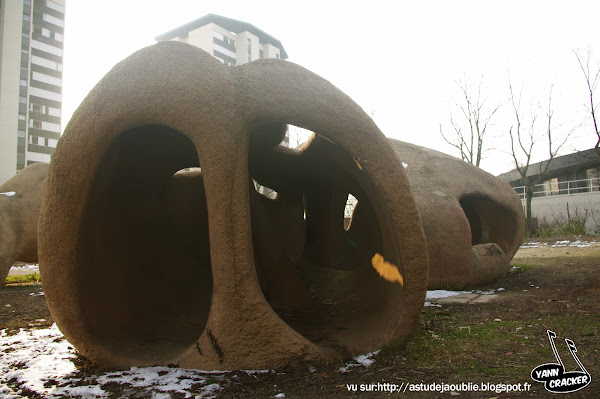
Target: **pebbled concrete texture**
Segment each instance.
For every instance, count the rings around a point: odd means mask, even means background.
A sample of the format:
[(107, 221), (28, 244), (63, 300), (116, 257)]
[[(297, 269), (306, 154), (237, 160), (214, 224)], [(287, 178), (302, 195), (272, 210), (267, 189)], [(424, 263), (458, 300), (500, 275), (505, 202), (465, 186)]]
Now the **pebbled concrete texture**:
[[(290, 363), (326, 361), (374, 350), (389, 341), (406, 339), (416, 330), (428, 284), (428, 253), (420, 217), (406, 176), (392, 146), (361, 108), (327, 81), (301, 67), (282, 60), (265, 60), (228, 68), (203, 51), (183, 43), (165, 42), (140, 50), (115, 66), (92, 90), (74, 114), (58, 144), (48, 176), (39, 225), (39, 253), (41, 274), (48, 306), (59, 328), (78, 351), (99, 365), (118, 368), (170, 364), (199, 369), (258, 369), (279, 367)], [(318, 133), (306, 147), (291, 152), (278, 146), (287, 123)], [(349, 231), (343, 229), (343, 205), (349, 192), (363, 202)], [(351, 231), (357, 253), (355, 265), (344, 270), (335, 259), (346, 245)], [(275, 200), (266, 200), (253, 190), (252, 178), (281, 193)], [(180, 170), (195, 167), (202, 170), (194, 176), (177, 175)]]

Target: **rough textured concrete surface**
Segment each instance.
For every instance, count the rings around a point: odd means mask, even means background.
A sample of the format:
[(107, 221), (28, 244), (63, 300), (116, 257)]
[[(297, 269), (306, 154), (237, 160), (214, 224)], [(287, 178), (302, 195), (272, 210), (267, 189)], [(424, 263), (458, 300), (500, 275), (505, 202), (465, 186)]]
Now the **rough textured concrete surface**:
[[(82, 354), (100, 365), (115, 367), (176, 364), (182, 367), (209, 369), (260, 369), (307, 361), (325, 361), (372, 350), (389, 341), (409, 337), (417, 327), (426, 292), (428, 273), (427, 248), (419, 214), (407, 179), (392, 146), (361, 108), (328, 82), (301, 67), (282, 60), (261, 60), (237, 67), (227, 67), (203, 51), (183, 43), (165, 42), (143, 49), (116, 65), (93, 89), (74, 114), (57, 147), (49, 173), (40, 220), (39, 245), (41, 274), (48, 306), (61, 331)], [(317, 132), (312, 141), (296, 151), (280, 147), (287, 123)], [(350, 192), (361, 202), (349, 229), (344, 229), (344, 205)], [(278, 192), (273, 200), (255, 191), (253, 180)]]
[(13, 177), (0, 186), (0, 287), (2, 287), (12, 265), (17, 261), (37, 263), (38, 259), (37, 252), (37, 237), (41, 198), (45, 181), (48, 171), (48, 164), (38, 163), (26, 167)]
[(524, 231), (524, 217), (520, 199), (511, 186), (481, 169), (461, 160), (433, 150), (391, 139), (394, 148), (405, 165), (405, 169), (421, 215), (429, 249), (430, 269), (429, 288), (457, 290), (479, 286), (493, 281), (506, 275), (510, 267), (509, 263), (522, 242)]

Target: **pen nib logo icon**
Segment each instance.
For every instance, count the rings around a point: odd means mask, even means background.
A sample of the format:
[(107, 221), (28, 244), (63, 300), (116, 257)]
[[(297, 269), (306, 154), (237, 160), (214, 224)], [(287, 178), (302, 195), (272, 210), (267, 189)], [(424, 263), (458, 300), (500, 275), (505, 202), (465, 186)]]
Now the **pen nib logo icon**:
[(564, 339), (572, 356), (582, 371), (565, 371), (564, 365), (559, 355), (554, 342), (556, 335), (553, 331), (547, 330), (551, 346), (558, 363), (548, 363), (538, 366), (532, 370), (531, 377), (534, 381), (543, 382), (546, 390), (555, 393), (567, 393), (579, 390), (587, 386), (591, 381), (591, 377), (577, 356), (577, 349), (574, 342), (569, 339)]

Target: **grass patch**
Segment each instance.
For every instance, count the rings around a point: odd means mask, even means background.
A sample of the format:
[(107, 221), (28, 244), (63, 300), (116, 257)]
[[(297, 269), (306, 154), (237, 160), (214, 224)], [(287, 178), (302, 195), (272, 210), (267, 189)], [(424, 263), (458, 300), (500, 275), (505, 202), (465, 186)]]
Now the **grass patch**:
[(7, 276), (5, 280), (5, 284), (12, 284), (35, 283), (40, 283), (41, 281), (41, 276), (38, 272), (31, 274), (21, 275)]
[(415, 377), (427, 379), (427, 376), (434, 376), (427, 382), (438, 381), (442, 376), (457, 381), (464, 381), (517, 382), (528, 380), (532, 369), (544, 363), (556, 361), (546, 331), (551, 330), (558, 334), (555, 343), (567, 370), (578, 370), (578, 366), (570, 354), (565, 343), (564, 338), (573, 339), (578, 349), (578, 355), (583, 364), (589, 367), (600, 363), (600, 353), (593, 348), (600, 333), (600, 314), (582, 312), (545, 315), (540, 318), (533, 318), (526, 314), (512, 319), (503, 320), (469, 314), (453, 313), (433, 308), (424, 308), (418, 332), (406, 342), (393, 342), (382, 348), (376, 359), (382, 369), (395, 368), (404, 369), (405, 378), (411, 379), (410, 373)]
[(405, 344), (393, 343), (382, 348), (379, 358), (389, 361), (395, 358), (405, 358), (407, 363), (415, 370), (427, 370), (445, 367), (453, 369), (461, 378), (472, 379), (487, 375), (502, 378), (520, 379), (528, 375), (534, 367), (540, 364), (540, 360), (553, 355), (549, 345), (540, 346), (539, 329), (531, 325), (531, 321), (500, 321), (490, 320), (470, 322), (459, 316), (425, 308), (421, 322), (421, 330)]
[(511, 268), (510, 272), (515, 274), (518, 275), (525, 274), (530, 272), (533, 265), (529, 264), (519, 263), (511, 263)]
[(560, 315), (552, 316), (539, 320), (538, 323), (560, 335), (567, 333), (573, 337), (594, 337), (600, 335), (600, 316), (596, 315), (583, 316), (580, 314), (575, 314), (571, 315), (568, 314), (564, 315)]

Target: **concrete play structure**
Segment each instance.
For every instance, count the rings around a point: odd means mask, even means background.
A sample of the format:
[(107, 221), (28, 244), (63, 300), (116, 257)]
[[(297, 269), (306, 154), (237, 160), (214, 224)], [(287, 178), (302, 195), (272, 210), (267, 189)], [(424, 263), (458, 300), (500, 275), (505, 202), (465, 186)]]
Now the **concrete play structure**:
[[(259, 369), (306, 361), (325, 361), (375, 350), (391, 340), (408, 338), (418, 325), (428, 281), (428, 251), (421, 221), (406, 175), (391, 144), (359, 106), (330, 83), (303, 68), (282, 60), (261, 60), (237, 67), (227, 67), (200, 49), (181, 43), (163, 42), (139, 51), (115, 66), (88, 95), (73, 116), (57, 146), (48, 175), (40, 217), (38, 242), (40, 265), (46, 299), (55, 322), (78, 351), (97, 364), (115, 368), (170, 364), (199, 369)], [(299, 149), (280, 147), (288, 123), (316, 132), (315, 137)], [(349, 193), (359, 201), (349, 228), (344, 228), (344, 207)], [(278, 192), (273, 200), (255, 191), (253, 181)]]
[(13, 177), (0, 186), (0, 288), (2, 287), (12, 265), (17, 261), (37, 263), (37, 244), (38, 222), (42, 193), (49, 165), (44, 163), (36, 163), (25, 168)]
[(421, 215), (429, 250), (430, 267), (429, 276), (429, 289), (441, 289), (458, 290), (476, 287), (492, 282), (506, 275), (510, 267), (510, 262), (522, 243), (524, 231), (524, 217), (520, 199), (512, 187), (508, 184), (481, 169), (459, 159), (433, 150), (396, 140), (390, 140), (403, 163)]

